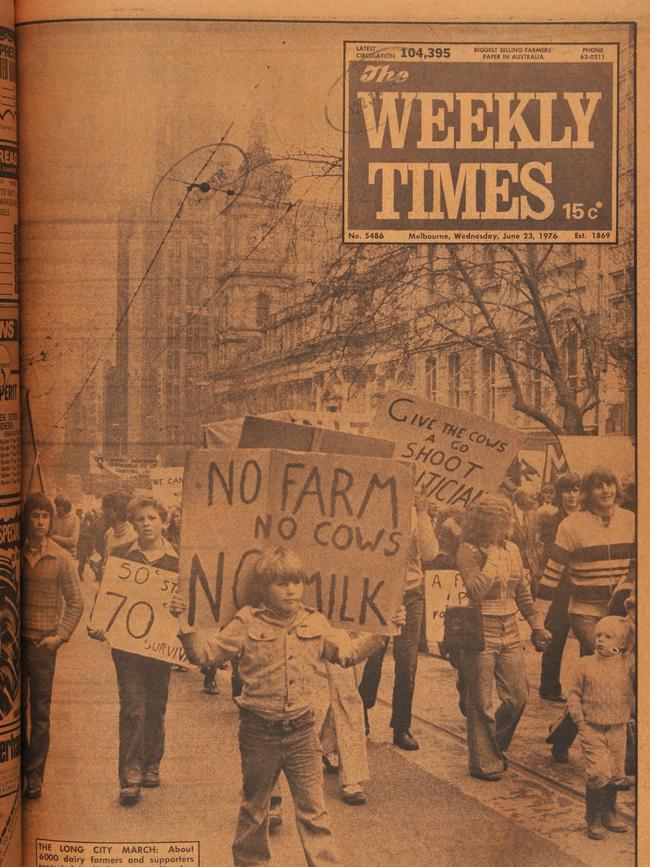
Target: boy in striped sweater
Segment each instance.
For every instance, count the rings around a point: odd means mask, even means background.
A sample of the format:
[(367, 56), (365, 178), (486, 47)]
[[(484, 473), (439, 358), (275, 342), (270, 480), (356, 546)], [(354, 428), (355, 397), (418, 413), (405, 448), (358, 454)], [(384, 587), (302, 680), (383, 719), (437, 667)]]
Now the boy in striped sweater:
[[(608, 613), (608, 605), (615, 589), (625, 577), (633, 581), (635, 562), (635, 515), (617, 505), (620, 499), (620, 486), (614, 472), (604, 467), (596, 467), (585, 475), (582, 482), (583, 510), (571, 515), (561, 522), (538, 591), (538, 599), (552, 599), (563, 576), (567, 573), (570, 587), (569, 620), (573, 632), (580, 644), (580, 656), (587, 656), (594, 653), (595, 629), (599, 619)], [(568, 762), (568, 750), (576, 735), (576, 727), (567, 714), (546, 741), (552, 745), (553, 758), (560, 762)]]

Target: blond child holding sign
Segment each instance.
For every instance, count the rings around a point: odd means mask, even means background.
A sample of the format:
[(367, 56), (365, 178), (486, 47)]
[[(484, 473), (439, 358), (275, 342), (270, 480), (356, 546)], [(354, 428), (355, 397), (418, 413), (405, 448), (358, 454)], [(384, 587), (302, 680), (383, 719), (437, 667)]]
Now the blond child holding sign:
[[(306, 575), (299, 559), (289, 548), (282, 546), (265, 550), (255, 566), (253, 580), (259, 606), (242, 608), (228, 625), (204, 638), (189, 630), (182, 618), (179, 636), (190, 660), (200, 666), (217, 664), (235, 658), (244, 688), (236, 700), (240, 709), (240, 745), (243, 780), (243, 798), (232, 849), (235, 866), (270, 861), (268, 822), (271, 794), (280, 773), (284, 772), (291, 789), (299, 834), (308, 864), (339, 864), (323, 794), (321, 749), (314, 726), (313, 698), (321, 683), (324, 659), (345, 667), (356, 664), (385, 643), (383, 636), (367, 635), (351, 640), (343, 630), (334, 629), (322, 614), (301, 604)], [(187, 609), (185, 600), (176, 595), (169, 610), (179, 616)], [(392, 620), (398, 626), (404, 623), (404, 612), (400, 609)]]

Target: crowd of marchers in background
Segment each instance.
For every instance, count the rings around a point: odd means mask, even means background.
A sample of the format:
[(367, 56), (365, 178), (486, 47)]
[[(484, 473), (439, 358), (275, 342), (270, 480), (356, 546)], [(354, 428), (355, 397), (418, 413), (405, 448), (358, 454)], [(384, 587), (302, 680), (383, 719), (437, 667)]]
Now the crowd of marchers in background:
[[(303, 605), (302, 596), (307, 576), (296, 553), (284, 546), (263, 551), (252, 576), (256, 599), (208, 637), (194, 633), (185, 621), (185, 601), (177, 594), (170, 609), (179, 619), (179, 636), (190, 660), (201, 667), (205, 693), (218, 694), (217, 670), (231, 665), (231, 693), (240, 710), (243, 798), (233, 846), (234, 864), (262, 863), (270, 858), (269, 832), (282, 825), (282, 774), (291, 789), (300, 837), (308, 864), (339, 864), (323, 794), (322, 771), (339, 775), (342, 800), (355, 807), (368, 801), (362, 785), (369, 777), (366, 743), (387, 647), (391, 642), (395, 665), (391, 723), (394, 746), (407, 752), (420, 748), (412, 729), (412, 706), (425, 617), (425, 570), (452, 569), (460, 574), (470, 606), (479, 612), (481, 641), (447, 654), (456, 672), (460, 711), (466, 720), (469, 774), (480, 780), (496, 784), (508, 771), (508, 749), (525, 708), (529, 689), (518, 622), (522, 614), (529, 625), (531, 643), (542, 655), (539, 695), (543, 700), (567, 707), (563, 718), (548, 732), (549, 761), (569, 762), (571, 745), (578, 736), (584, 769), (587, 828), (591, 839), (628, 830), (616, 813), (617, 792), (633, 785), (634, 759), (635, 488), (632, 481), (622, 485), (610, 469), (597, 466), (582, 477), (569, 472), (532, 494), (505, 481), (498, 494), (485, 494), (464, 511), (432, 506), (424, 491), (415, 497), (402, 605), (392, 618), (401, 631), (391, 640), (370, 634), (358, 637), (331, 626), (322, 614)], [(22, 648), (25, 727), (24, 796), (40, 798), (50, 739), (50, 706), (57, 654), (79, 624), (84, 607), (80, 581), (101, 582), (106, 559), (111, 555), (179, 572), (180, 509), (168, 510), (152, 496), (132, 499), (126, 491), (105, 495), (100, 512), (75, 510), (67, 497), (31, 493), (24, 506)], [(118, 767), (120, 804), (136, 806), (144, 789), (158, 787), (164, 749), (165, 715), (172, 672), (187, 669), (112, 648), (120, 706)], [(579, 643), (580, 661), (572, 670), (562, 669), (563, 652), (570, 631)], [(105, 640), (104, 632), (88, 627), (90, 638)]]

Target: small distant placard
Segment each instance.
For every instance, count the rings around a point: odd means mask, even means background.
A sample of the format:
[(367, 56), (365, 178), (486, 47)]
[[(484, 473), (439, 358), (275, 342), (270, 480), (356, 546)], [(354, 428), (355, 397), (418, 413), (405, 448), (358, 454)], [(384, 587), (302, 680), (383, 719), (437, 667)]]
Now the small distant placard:
[(151, 470), (151, 493), (164, 505), (169, 509), (176, 507), (180, 507), (182, 502), (183, 474), (184, 468), (182, 467), (167, 467), (155, 468)]
[(430, 653), (437, 656), (441, 656), (439, 645), (444, 635), (444, 620), (446, 607), (467, 604), (467, 593), (460, 574), (455, 570), (426, 570), (424, 579), (426, 620), (424, 625), (426, 642)]

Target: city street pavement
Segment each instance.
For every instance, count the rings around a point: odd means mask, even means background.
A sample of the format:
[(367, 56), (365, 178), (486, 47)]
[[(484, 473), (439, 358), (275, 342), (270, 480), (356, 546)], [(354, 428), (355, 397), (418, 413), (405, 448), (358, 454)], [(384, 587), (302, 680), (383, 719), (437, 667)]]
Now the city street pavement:
[[(497, 783), (487, 783), (470, 777), (467, 771), (467, 750), (465, 744), (465, 721), (458, 708), (455, 670), (445, 661), (429, 655), (419, 655), (412, 731), (420, 743), (420, 751), (406, 754), (408, 760), (452, 785), (481, 804), (541, 835), (558, 846), (567, 858), (591, 865), (630, 865), (634, 863), (634, 829), (635, 797), (633, 791), (619, 793), (618, 804), (621, 815), (629, 824), (629, 832), (624, 835), (609, 834), (605, 841), (591, 841), (585, 834), (582, 761), (577, 740), (571, 751), (569, 764), (558, 764), (552, 760), (549, 746), (544, 743), (550, 724), (561, 718), (565, 705), (543, 701), (538, 694), (541, 656), (527, 640), (524, 647), (530, 691), (528, 704), (508, 753), (510, 771)], [(390, 749), (392, 732), (389, 728), (392, 681), (392, 660), (388, 652), (377, 705), (370, 713), (371, 741), (381, 748)], [(570, 635), (563, 657), (562, 675), (565, 681), (578, 657), (578, 642)], [(521, 635), (529, 635), (526, 623), (520, 626)], [(554, 863), (573, 863), (570, 859)]]
[[(531, 694), (531, 701), (511, 749), (511, 769), (501, 782), (487, 784), (467, 776), (463, 721), (456, 704), (453, 670), (444, 661), (421, 655), (413, 729), (421, 744), (420, 752), (405, 753), (391, 746), (389, 723), (392, 664), (387, 654), (380, 701), (371, 714), (369, 753), (372, 780), (367, 785), (368, 805), (354, 808), (340, 802), (337, 777), (325, 776), (326, 797), (344, 865), (454, 867), (467, 864), (568, 865), (632, 865), (634, 832), (591, 842), (584, 833), (583, 804), (574, 794), (582, 788), (578, 749), (569, 766), (552, 765), (542, 735), (559, 711)], [(25, 847), (33, 848), (35, 836), (60, 840), (109, 841), (200, 840), (202, 867), (230, 865), (230, 848), (238, 808), (240, 780), (236, 709), (229, 697), (229, 672), (219, 671), (221, 695), (207, 696), (202, 693), (202, 677), (197, 673), (173, 672), (167, 716), (167, 741), (160, 789), (143, 791), (141, 803), (129, 809), (119, 806), (117, 775), (118, 698), (109, 646), (86, 637), (85, 617), (69, 644), (59, 652), (52, 710), (52, 740), (43, 795), (39, 801), (25, 803)], [(287, 795), (284, 826), (271, 838), (275, 865), (286, 867), (304, 864)], [(527, 657), (533, 684), (540, 657), (528, 646)], [(88, 613), (95, 587), (84, 581)], [(624, 807), (632, 813), (632, 795), (625, 795)]]

